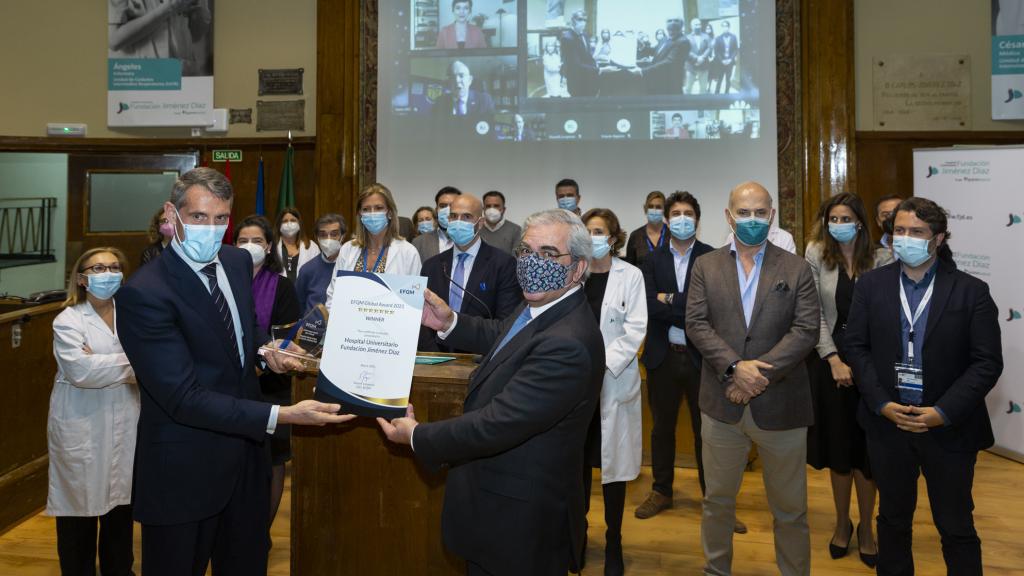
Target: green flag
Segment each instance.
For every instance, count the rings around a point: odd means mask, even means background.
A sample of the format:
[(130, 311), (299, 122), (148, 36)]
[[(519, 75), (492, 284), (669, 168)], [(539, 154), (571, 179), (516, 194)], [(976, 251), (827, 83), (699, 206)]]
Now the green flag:
[(295, 201), (293, 175), (294, 151), (293, 147), (289, 144), (286, 154), (285, 162), (279, 187), (278, 196), (278, 213), (285, 208), (295, 206)]

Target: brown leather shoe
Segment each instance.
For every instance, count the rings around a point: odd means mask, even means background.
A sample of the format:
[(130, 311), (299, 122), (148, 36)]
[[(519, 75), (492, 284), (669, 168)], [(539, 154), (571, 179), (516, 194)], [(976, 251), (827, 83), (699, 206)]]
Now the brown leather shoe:
[(747, 526), (742, 522), (737, 519), (734, 526), (734, 533), (739, 534), (747, 534), (748, 530)]
[(672, 498), (661, 494), (653, 490), (644, 501), (635, 509), (635, 517), (639, 519), (646, 519), (654, 516), (666, 509), (672, 508)]

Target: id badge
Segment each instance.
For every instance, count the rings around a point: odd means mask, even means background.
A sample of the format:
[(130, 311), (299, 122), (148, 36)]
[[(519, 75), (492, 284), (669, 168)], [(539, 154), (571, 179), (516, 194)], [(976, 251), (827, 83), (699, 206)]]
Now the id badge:
[(900, 402), (905, 405), (920, 406), (923, 400), (923, 370), (912, 365), (901, 363), (896, 363), (895, 366), (897, 391), (899, 396)]

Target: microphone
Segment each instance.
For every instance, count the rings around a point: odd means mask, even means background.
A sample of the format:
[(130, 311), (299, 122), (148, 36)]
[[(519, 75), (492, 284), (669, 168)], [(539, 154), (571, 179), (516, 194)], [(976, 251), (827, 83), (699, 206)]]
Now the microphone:
[(446, 279), (462, 291), (464, 296), (469, 296), (483, 307), (487, 314), (487, 319), (493, 319), (493, 316), (489, 307), (479, 297), (468, 291), (465, 287), (454, 281), (447, 271), (447, 263), (442, 263), (442, 273)]

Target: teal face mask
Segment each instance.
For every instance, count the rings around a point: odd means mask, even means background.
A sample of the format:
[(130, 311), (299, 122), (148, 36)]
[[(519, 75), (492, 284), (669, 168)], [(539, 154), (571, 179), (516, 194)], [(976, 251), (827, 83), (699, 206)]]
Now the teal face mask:
[(733, 215), (735, 226), (735, 234), (737, 239), (742, 243), (748, 246), (756, 246), (764, 243), (768, 235), (770, 223), (770, 219), (753, 217), (740, 218)]

